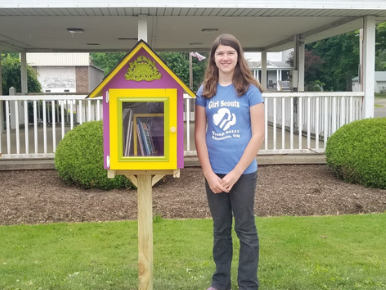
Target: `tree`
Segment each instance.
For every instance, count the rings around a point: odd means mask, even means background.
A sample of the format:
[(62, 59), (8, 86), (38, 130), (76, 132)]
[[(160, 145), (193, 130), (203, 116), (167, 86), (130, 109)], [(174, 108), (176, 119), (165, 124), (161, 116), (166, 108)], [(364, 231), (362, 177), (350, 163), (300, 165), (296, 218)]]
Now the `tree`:
[[(3, 78), (2, 85), (4, 95), (8, 95), (10, 86), (16, 88), (16, 92), (21, 92), (21, 64), (17, 54), (10, 54), (2, 54), (2, 74)], [(41, 85), (37, 78), (37, 72), (31, 67), (27, 65), (27, 82), (28, 92), (33, 93), (41, 92)]]
[(378, 71), (386, 71), (386, 22), (385, 22), (378, 24), (378, 25), (376, 29), (376, 51), (375, 66), (375, 70)]
[(375, 60), (375, 70), (378, 71), (386, 71), (386, 49), (378, 51)]
[(382, 51), (386, 49), (386, 22), (384, 22), (379, 24), (378, 24), (376, 28), (376, 51)]
[[(162, 52), (158, 54), (162, 59), (168, 66), (185, 84), (189, 86), (190, 79), (189, 78), (189, 54), (180, 52)], [(197, 58), (193, 58), (192, 61), (193, 85), (193, 90), (197, 91), (203, 80), (204, 73), (206, 66), (206, 61), (200, 61), (199, 62)], [(204, 56), (208, 56), (204, 53), (203, 54)]]
[(158, 54), (161, 58), (168, 66), (185, 84), (189, 84), (189, 63), (188, 59), (184, 56), (184, 54), (177, 52), (162, 52)]
[(352, 91), (352, 78), (358, 75), (359, 55), (359, 35), (358, 31), (355, 31), (326, 39), (310, 44), (310, 46), (313, 50), (314, 54), (319, 56), (323, 62), (323, 66), (321, 69), (320, 79), (325, 85), (325, 90), (336, 91)]
[[(305, 66), (304, 79), (306, 90), (311, 91), (320, 90), (320, 89), (323, 85), (323, 83), (319, 81), (320, 75), (320, 73), (323, 62), (320, 56), (314, 55), (312, 50), (308, 50), (306, 47), (305, 54)], [(294, 65), (293, 52), (291, 52), (288, 58), (287, 63), (288, 63), (293, 67)]]
[(121, 52), (111, 52), (107, 53), (90, 53), (91, 58), (94, 65), (100, 68), (105, 71), (104, 72), (105, 76), (109, 74), (122, 59), (125, 55), (127, 53)]
[(197, 61), (199, 60), (195, 58), (194, 57), (192, 61), (193, 79), (193, 90), (196, 91), (198, 90), (201, 85), (203, 81), (205, 72), (207, 65), (208, 53), (202, 53), (206, 58), (206, 59), (202, 61)]

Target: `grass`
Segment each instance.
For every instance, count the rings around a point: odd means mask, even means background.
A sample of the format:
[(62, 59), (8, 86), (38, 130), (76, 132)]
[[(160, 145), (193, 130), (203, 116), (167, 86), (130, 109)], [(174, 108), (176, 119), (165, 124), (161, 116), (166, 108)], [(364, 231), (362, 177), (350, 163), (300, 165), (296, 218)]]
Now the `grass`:
[[(386, 214), (370, 214), (320, 217), (291, 217), (257, 218), (261, 247), (259, 273), (261, 289), (272, 290), (360, 289), (386, 289), (386, 253), (385, 249), (386, 233)], [(119, 222), (5, 226), (0, 226), (0, 290), (50, 289), (61, 290), (137, 289), (138, 274), (137, 265), (137, 223), (133, 221)], [(211, 251), (212, 239), (212, 227), (211, 220), (167, 220), (157, 217), (154, 221), (154, 290), (204, 290), (209, 286), (211, 275), (214, 270)], [(237, 270), (235, 262), (232, 269), (233, 280), (232, 289), (237, 290), (236, 277)], [(238, 239), (234, 238), (235, 254), (233, 261), (237, 262)]]
[(375, 93), (375, 98), (386, 98), (386, 93)]
[(382, 105), (376, 104), (373, 106), (377, 108), (384, 107)]

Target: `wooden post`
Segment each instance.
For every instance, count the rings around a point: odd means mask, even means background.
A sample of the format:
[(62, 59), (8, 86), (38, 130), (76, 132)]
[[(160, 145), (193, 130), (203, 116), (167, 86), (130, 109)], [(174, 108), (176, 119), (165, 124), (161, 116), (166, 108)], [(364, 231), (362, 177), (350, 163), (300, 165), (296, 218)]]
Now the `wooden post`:
[(137, 216), (138, 222), (138, 265), (139, 283), (138, 290), (153, 290), (153, 225), (152, 202), (152, 186), (162, 179), (163, 176), (168, 175), (173, 175), (174, 178), (180, 178), (180, 169), (176, 169), (174, 170), (108, 170), (108, 178), (113, 178), (117, 175), (125, 175), (137, 188), (137, 202), (138, 212)]
[(137, 188), (138, 210), (138, 255), (139, 253), (138, 262), (139, 284), (139, 290), (153, 290), (153, 231), (152, 208), (152, 175), (148, 174), (143, 175), (138, 175), (137, 178), (138, 184)]

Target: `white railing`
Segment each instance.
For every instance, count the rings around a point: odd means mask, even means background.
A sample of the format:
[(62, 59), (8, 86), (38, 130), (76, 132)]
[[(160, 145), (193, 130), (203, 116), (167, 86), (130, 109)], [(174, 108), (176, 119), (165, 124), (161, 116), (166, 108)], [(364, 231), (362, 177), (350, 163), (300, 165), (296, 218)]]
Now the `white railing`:
[[(265, 147), (260, 152), (268, 154), (303, 153), (313, 153), (311, 152), (323, 153), (325, 149), (327, 138), (333, 134), (340, 127), (351, 122), (362, 118), (362, 100), (364, 96), (364, 92), (325, 92), (321, 93), (311, 92), (302, 92), (300, 93), (264, 93), (265, 103), (266, 126)], [(272, 126), (272, 134), (269, 136), (268, 126)]]
[[(265, 127), (265, 140), (259, 154), (278, 154), (323, 153), (325, 149), (327, 138), (343, 125), (361, 118), (363, 93), (345, 92), (313, 93), (309, 92), (301, 93), (264, 93), (266, 122)], [(41, 95), (37, 96), (29, 95), (23, 96), (15, 95), (13, 96), (0, 96), (0, 152), (3, 158), (53, 158), (58, 143), (65, 135), (69, 131), (80, 123), (103, 119), (102, 98), (86, 99), (86, 95)], [(184, 95), (185, 103), (184, 119), (185, 123), (185, 156), (192, 156), (196, 155), (194, 143), (194, 115), (193, 110), (194, 102), (188, 95)], [(5, 117), (2, 110), (6, 112)]]
[(41, 95), (37, 96), (29, 95), (24, 96), (14, 95), (12, 96), (0, 96), (0, 103), (4, 103), (5, 112), (5, 117), (3, 117), (3, 110), (0, 110), (0, 130), (1, 134), (0, 145), (0, 152), (3, 158), (53, 158), (56, 147), (65, 134), (79, 124), (90, 121), (98, 120), (102, 119), (102, 98), (86, 99), (86, 95)]

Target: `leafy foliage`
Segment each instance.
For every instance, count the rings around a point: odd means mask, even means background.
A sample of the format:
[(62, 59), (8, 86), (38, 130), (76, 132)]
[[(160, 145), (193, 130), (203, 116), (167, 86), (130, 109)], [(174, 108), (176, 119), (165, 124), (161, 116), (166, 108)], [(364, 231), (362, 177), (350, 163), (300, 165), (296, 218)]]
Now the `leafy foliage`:
[(344, 126), (339, 129), (328, 139), (326, 149), (327, 164), (336, 174), (340, 178), (351, 183), (358, 183), (368, 187), (373, 187), (386, 189), (386, 118), (377, 118), (373, 119), (366, 119), (353, 122)]
[[(352, 78), (358, 75), (359, 55), (359, 31), (353, 31), (309, 44), (306, 45), (307, 51), (311, 51), (314, 56), (320, 57), (323, 66), (319, 63), (313, 64), (312, 61), (307, 61), (307, 56), (306, 54), (305, 82), (307, 86), (312, 86), (318, 80), (323, 86), (324, 90), (331, 91), (352, 91)], [(376, 30), (376, 50), (375, 69), (379, 71), (386, 71), (386, 21), (377, 25)], [(307, 62), (311, 65), (312, 69), (307, 71)]]
[(132, 187), (131, 182), (124, 176), (117, 176), (113, 179), (109, 179), (103, 165), (103, 121), (88, 122), (76, 127), (65, 135), (58, 145), (55, 155), (55, 167), (59, 175), (66, 183), (76, 185), (85, 188), (98, 188), (107, 190), (117, 188)]
[[(17, 54), (14, 53), (10, 54), (2, 54), (2, 73), (3, 77), (2, 86), (4, 95), (9, 95), (9, 88), (14, 87), (16, 90), (16, 92), (21, 92), (21, 64), (18, 58)], [(31, 67), (27, 65), (27, 82), (28, 92), (32, 93), (41, 92), (41, 85), (37, 78), (37, 72)]]
[[(310, 50), (306, 49), (305, 52), (305, 71), (304, 75), (305, 79), (304, 79), (307, 92), (308, 91), (320, 91), (324, 84), (318, 80), (319, 75), (323, 64), (323, 61), (320, 56), (316, 55), (314, 55), (313, 50)], [(292, 66), (294, 66), (294, 62), (293, 53), (292, 51), (289, 55), (287, 62), (288, 63)]]
[(183, 53), (175, 52), (162, 52), (158, 54), (161, 58), (168, 66), (185, 84), (189, 84), (189, 61), (187, 57)]
[(352, 91), (352, 78), (358, 75), (359, 55), (359, 35), (357, 31), (355, 31), (319, 41), (308, 46), (313, 49), (314, 54), (320, 56), (323, 62), (323, 64), (318, 75), (318, 79), (325, 84), (325, 90), (332, 91)]
[[(175, 74), (188, 86), (190, 82), (189, 71), (189, 54), (180, 52), (162, 52), (158, 54), (162, 59)], [(193, 57), (192, 60), (193, 89), (193, 90), (197, 91), (202, 82), (206, 66), (206, 61), (199, 61)], [(204, 53), (203, 54), (204, 56), (208, 56)]]
[(385, 49), (377, 52), (376, 59), (375, 64), (376, 62), (375, 70), (378, 71), (386, 71), (386, 49)]
[(91, 58), (94, 65), (100, 68), (105, 71), (104, 72), (105, 76), (109, 74), (122, 59), (125, 55), (125, 53), (123, 52), (111, 52), (107, 53), (90, 53)]
[(386, 50), (386, 20), (385, 22), (378, 24), (376, 28), (376, 51), (381, 51)]

